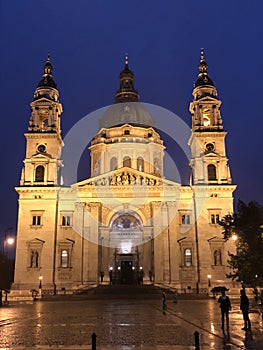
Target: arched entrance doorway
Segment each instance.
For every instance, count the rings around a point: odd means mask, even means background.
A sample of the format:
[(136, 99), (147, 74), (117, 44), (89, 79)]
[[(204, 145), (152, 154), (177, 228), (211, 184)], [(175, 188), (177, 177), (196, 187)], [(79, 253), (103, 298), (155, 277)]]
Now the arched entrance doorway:
[(114, 216), (111, 222), (110, 235), (110, 245), (113, 249), (113, 255), (111, 261), (113, 262), (112, 271), (112, 275), (113, 283), (118, 284), (133, 284), (142, 281), (142, 266), (140, 266), (140, 247), (143, 241), (143, 233), (141, 220), (137, 214), (133, 212), (121, 212)]

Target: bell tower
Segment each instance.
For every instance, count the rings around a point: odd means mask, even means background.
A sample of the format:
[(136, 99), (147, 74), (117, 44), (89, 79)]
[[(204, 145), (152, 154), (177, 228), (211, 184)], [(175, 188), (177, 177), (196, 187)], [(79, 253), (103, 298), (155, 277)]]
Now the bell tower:
[(214, 83), (209, 76), (207, 70), (208, 66), (204, 57), (204, 52), (202, 49), (201, 54), (198, 78), (194, 85), (193, 96), (194, 98), (190, 105), (189, 109), (192, 116), (192, 135), (189, 141), (191, 149), (192, 157), (190, 163), (192, 170), (192, 177), (191, 181), (193, 185), (202, 184), (207, 184), (211, 185), (220, 184), (232, 184), (228, 162), (226, 155), (225, 138), (227, 134), (224, 129), (220, 111), (221, 102), (218, 96)]
[(21, 186), (55, 186), (60, 185), (60, 174), (62, 165), (62, 160), (60, 159), (63, 142), (61, 137), (60, 118), (62, 111), (62, 106), (58, 100), (59, 94), (56, 83), (53, 79), (52, 70), (53, 68), (50, 61), (50, 56), (49, 53), (44, 69), (44, 73), (34, 93), (34, 99), (31, 103), (31, 115), (29, 123), (28, 131), (25, 135), (26, 139), (26, 155), (20, 183)]

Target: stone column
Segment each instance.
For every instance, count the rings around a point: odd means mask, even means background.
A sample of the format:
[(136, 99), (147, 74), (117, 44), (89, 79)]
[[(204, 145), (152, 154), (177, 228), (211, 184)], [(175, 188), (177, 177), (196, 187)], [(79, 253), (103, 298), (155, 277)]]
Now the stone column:
[(154, 256), (153, 267), (154, 265), (153, 277), (154, 283), (162, 283), (163, 281), (164, 268), (163, 261), (163, 256), (164, 250), (162, 234), (162, 220), (161, 215), (162, 217), (161, 208), (161, 202), (151, 202), (152, 210), (153, 235), (153, 244)]
[(153, 281), (150, 281), (150, 274), (152, 274), (152, 268), (153, 270), (152, 263), (152, 227), (150, 226), (146, 227), (144, 227), (144, 242), (143, 246), (144, 254), (143, 268), (144, 274), (144, 280), (146, 283), (150, 283)]
[(100, 254), (99, 236), (100, 210), (101, 204), (97, 202), (87, 204), (87, 210), (85, 211), (86, 215), (85, 220), (85, 225), (84, 229), (85, 233), (84, 250), (84, 283), (97, 283), (99, 279), (99, 252)]

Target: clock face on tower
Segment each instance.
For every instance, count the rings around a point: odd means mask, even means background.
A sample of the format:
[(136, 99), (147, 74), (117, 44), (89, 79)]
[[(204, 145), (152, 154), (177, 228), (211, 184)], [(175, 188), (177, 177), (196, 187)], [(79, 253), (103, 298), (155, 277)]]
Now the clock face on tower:
[(206, 151), (210, 152), (214, 151), (215, 147), (214, 148), (214, 144), (211, 143), (207, 143), (206, 146)]
[(40, 146), (39, 144), (37, 148), (38, 152), (42, 153), (46, 151), (46, 146), (42, 144)]

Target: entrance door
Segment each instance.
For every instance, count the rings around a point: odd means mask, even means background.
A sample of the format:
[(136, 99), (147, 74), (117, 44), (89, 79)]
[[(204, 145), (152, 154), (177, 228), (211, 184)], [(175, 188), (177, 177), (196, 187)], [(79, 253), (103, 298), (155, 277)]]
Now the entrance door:
[(133, 267), (132, 261), (121, 261), (121, 283), (124, 284), (132, 284), (134, 279), (133, 276), (134, 275), (132, 267)]

